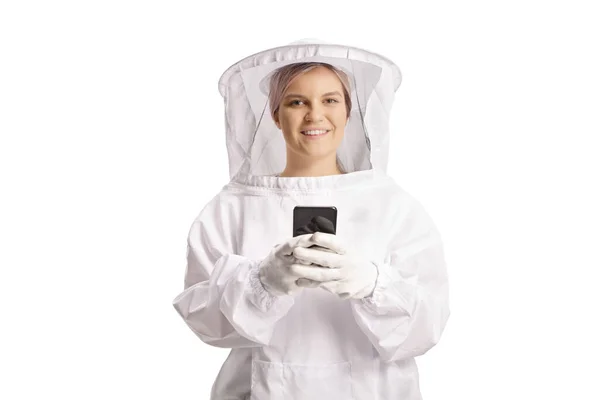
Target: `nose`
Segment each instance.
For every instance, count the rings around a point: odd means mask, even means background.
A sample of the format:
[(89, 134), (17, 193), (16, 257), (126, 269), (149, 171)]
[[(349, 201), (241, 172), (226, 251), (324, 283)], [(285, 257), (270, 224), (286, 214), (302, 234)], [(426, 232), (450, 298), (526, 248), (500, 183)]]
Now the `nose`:
[(306, 121), (321, 121), (323, 118), (323, 111), (320, 105), (316, 106), (314, 106), (310, 107), (305, 117)]

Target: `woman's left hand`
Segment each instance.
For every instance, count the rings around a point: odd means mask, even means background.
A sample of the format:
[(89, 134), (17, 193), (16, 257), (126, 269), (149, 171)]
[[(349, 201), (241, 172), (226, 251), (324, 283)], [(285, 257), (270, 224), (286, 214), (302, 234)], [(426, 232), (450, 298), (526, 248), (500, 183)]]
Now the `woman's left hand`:
[[(332, 274), (324, 274), (317, 268), (306, 267), (307, 271), (302, 272), (307, 279), (321, 282), (319, 286), (345, 299), (351, 298), (360, 299), (369, 296), (374, 291), (378, 275), (377, 267), (371, 262), (358, 255), (349, 252), (336, 235), (321, 232), (317, 232), (308, 240), (326, 249), (297, 247), (293, 252), (294, 257), (306, 264), (311, 263), (321, 267), (337, 270)], [(323, 275), (335, 276), (331, 280), (323, 281)]]

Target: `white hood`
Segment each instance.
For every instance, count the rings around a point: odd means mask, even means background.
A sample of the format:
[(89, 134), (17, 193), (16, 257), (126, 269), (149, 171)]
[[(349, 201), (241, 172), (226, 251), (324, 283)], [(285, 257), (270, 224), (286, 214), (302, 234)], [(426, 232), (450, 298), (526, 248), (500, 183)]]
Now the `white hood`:
[(263, 51), (236, 62), (223, 73), (219, 81), (219, 90), (225, 101), (225, 120), (230, 179), (237, 175), (272, 175), (280, 172), (285, 168), (286, 156), (285, 142), (282, 133), (276, 126), (270, 115), (268, 96), (270, 74), (276, 69), (287, 64), (314, 61), (329, 63), (341, 69), (349, 75), (351, 86), (352, 110), (337, 157), (346, 173), (372, 169), (386, 172), (387, 167), (389, 134), (389, 115), (395, 93), (401, 82), (401, 72), (396, 64), (384, 57), (366, 50), (348, 46), (327, 43), (311, 39)]

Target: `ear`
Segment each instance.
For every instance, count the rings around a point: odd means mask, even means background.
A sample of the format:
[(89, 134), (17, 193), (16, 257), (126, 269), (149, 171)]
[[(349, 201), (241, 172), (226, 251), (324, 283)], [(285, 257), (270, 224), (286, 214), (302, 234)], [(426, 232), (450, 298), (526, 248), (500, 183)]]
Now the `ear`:
[(279, 118), (278, 114), (274, 114), (276, 115), (273, 117), (274, 122), (277, 127), (277, 128), (281, 130), (281, 127), (279, 122)]

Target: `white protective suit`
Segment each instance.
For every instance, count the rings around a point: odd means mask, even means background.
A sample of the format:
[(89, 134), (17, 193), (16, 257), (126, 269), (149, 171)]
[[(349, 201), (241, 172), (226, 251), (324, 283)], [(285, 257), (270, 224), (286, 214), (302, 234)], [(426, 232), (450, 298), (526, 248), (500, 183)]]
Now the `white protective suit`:
[[(189, 327), (201, 340), (209, 345), (232, 349), (213, 386), (211, 399), (293, 400), (421, 400), (418, 371), (414, 358), (425, 353), (439, 341), (449, 316), (447, 273), (440, 234), (421, 204), (386, 175), (389, 131), (389, 114), (395, 93), (401, 82), (400, 70), (392, 61), (366, 50), (334, 44), (297, 42), (286, 46), (266, 50), (243, 59), (226, 70), (219, 81), (219, 90), (225, 100), (226, 139), (231, 181), (202, 209), (189, 231), (184, 291), (174, 299), (173, 305)], [(271, 119), (267, 100), (269, 74), (279, 66), (300, 61), (323, 61), (339, 67), (350, 76), (353, 108), (337, 155), (346, 174), (317, 177), (279, 177), (274, 175), (284, 170), (286, 153), (283, 136)], [(363, 299), (343, 299), (322, 288), (304, 288), (299, 294), (275, 296), (265, 290), (258, 277), (258, 265), (274, 247), (292, 238), (292, 213), (295, 205), (312, 206), (335, 206), (338, 211), (336, 236), (347, 246), (376, 265), (378, 273), (374, 293)]]

